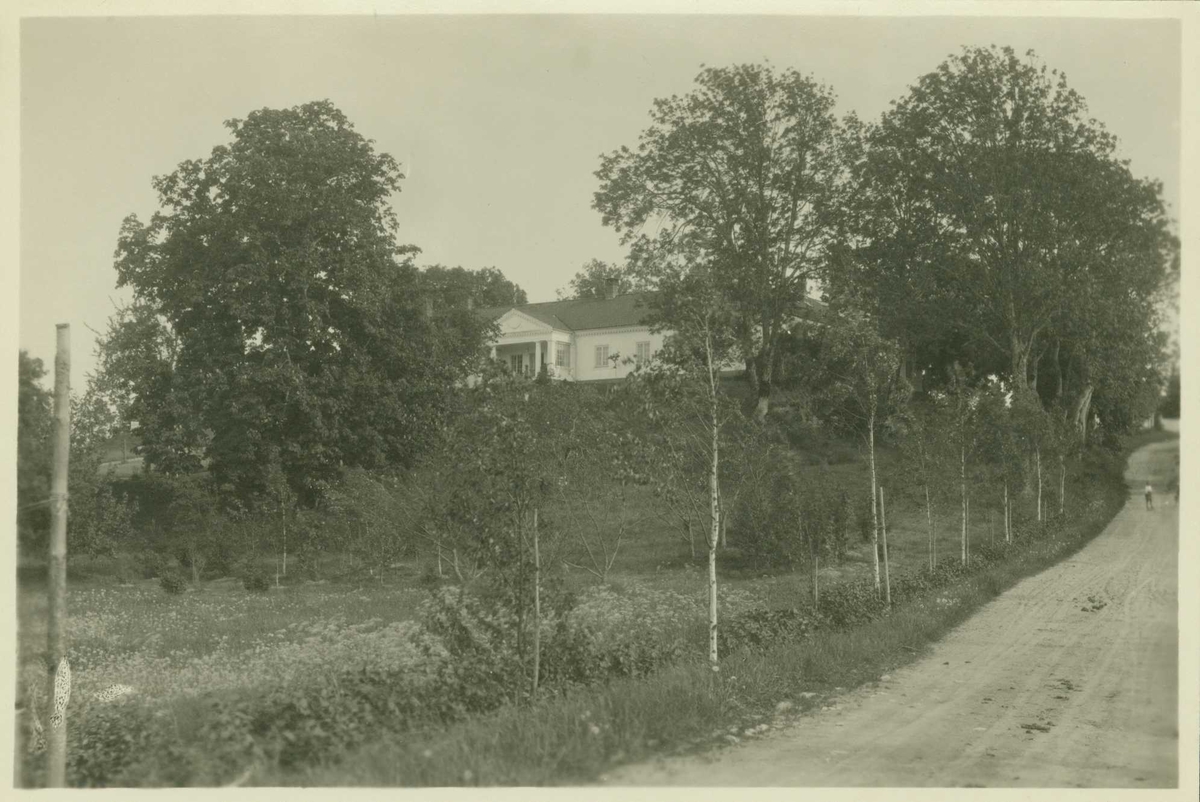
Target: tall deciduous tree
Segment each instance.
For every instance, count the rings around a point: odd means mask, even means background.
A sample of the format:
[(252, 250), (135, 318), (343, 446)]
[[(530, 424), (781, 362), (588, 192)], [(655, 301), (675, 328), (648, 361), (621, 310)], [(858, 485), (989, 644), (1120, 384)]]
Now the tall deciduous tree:
[(50, 436), (53, 421), (51, 407), (52, 395), (38, 383), (47, 375), (42, 360), (29, 355), (24, 349), (19, 354), (17, 451), (17, 518), (19, 541), (22, 545), (31, 546), (43, 541), (49, 526), (49, 504), (51, 445)]
[(413, 247), (395, 244), (397, 222), (388, 201), (402, 178), (392, 157), (378, 152), (333, 105), (324, 100), (285, 110), (263, 109), (227, 123), (233, 140), (153, 181), (161, 207), (146, 224), (131, 216), (123, 223), (116, 258), (119, 285), (133, 290), (134, 303), (114, 324), (102, 345), (102, 361), (140, 433), (149, 468), (184, 473), (205, 461), (220, 486), (251, 494), (263, 491), (264, 469), (276, 452), (283, 472), (302, 497), (312, 499), (345, 466), (375, 467), (412, 461), (448, 404), (448, 392), (471, 368), (482, 347), (484, 323), (463, 308), (430, 318), (423, 313)]
[(520, 305), (528, 302), (526, 292), (518, 285), (506, 278), (502, 272), (494, 267), (471, 270), (458, 266), (431, 265), (423, 268), (420, 274), (421, 291), (433, 299), (436, 306), (444, 308), (461, 308), (472, 304), (476, 307), (487, 307), (507, 305)]
[[(826, 264), (843, 201), (839, 124), (833, 113), (833, 91), (792, 69), (780, 73), (765, 65), (742, 65), (726, 68), (706, 68), (697, 76), (695, 89), (686, 96), (657, 99), (651, 111), (651, 125), (642, 132), (636, 151), (624, 147), (603, 157), (597, 175), (601, 184), (593, 202), (606, 224), (618, 230), (631, 247), (631, 267), (653, 283), (654, 252), (670, 248), (683, 236), (704, 253), (719, 291), (734, 311), (740, 354), (758, 390), (757, 417), (768, 412), (777, 348), (789, 321), (801, 311), (810, 280), (819, 276)], [(656, 238), (644, 233), (650, 220), (658, 220)]]
[[(1018, 395), (1038, 388), (1038, 367), (1043, 358), (1059, 360), (1056, 392), (1067, 391), (1074, 397), (1063, 405), (1084, 421), (1103, 366), (1120, 364), (1100, 355), (1113, 343), (1147, 345), (1154, 325), (1147, 299), (1161, 292), (1173, 245), (1157, 183), (1137, 180), (1116, 156), (1116, 139), (1088, 115), (1084, 100), (1058, 71), (1048, 70), (1030, 51), (1024, 59), (1008, 48), (966, 48), (923, 77), (873, 125), (861, 132), (862, 149), (855, 161), (855, 213), (849, 217), (850, 250), (834, 280), (850, 281), (889, 334), (912, 337), (905, 350), (938, 372), (955, 360), (1006, 377)], [(1108, 376), (1119, 384), (1132, 380), (1142, 353)]]

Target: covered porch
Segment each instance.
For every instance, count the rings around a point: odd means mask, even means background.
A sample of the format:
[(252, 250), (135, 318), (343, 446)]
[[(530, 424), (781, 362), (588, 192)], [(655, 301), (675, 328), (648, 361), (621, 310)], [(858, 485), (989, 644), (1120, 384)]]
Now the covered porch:
[(546, 335), (524, 338), (503, 338), (491, 347), (491, 358), (495, 361), (499, 361), (513, 373), (530, 377), (535, 377), (544, 365), (550, 378), (573, 380), (574, 376), (571, 367), (571, 345), (567, 337), (554, 332)]

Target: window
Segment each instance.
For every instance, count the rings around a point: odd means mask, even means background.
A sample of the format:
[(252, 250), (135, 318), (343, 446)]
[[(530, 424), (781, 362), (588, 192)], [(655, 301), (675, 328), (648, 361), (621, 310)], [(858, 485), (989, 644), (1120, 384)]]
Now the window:
[(523, 354), (515, 354), (510, 356), (510, 364), (512, 372), (516, 374), (524, 374), (524, 365)]
[(636, 343), (636, 364), (640, 367), (649, 362), (651, 354), (649, 341)]
[(556, 343), (555, 348), (555, 365), (559, 367), (570, 368), (570, 345), (567, 343)]
[(609, 346), (605, 345), (595, 346), (595, 368), (599, 369), (608, 367)]

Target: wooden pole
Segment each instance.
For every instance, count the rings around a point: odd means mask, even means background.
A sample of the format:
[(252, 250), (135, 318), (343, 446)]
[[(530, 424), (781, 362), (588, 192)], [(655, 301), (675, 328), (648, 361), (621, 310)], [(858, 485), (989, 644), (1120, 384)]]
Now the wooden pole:
[(538, 532), (538, 511), (535, 506), (533, 513), (533, 545), (535, 562), (534, 585), (534, 654), (532, 688), (531, 697), (536, 700), (538, 692), (540, 669), (540, 625), (541, 621), (540, 606), (540, 558)]
[[(51, 507), (51, 524), (49, 548), (48, 586), (49, 600), (48, 643), (50, 686), (55, 691), (50, 695), (51, 713), (46, 719), (51, 721), (48, 739), (47, 788), (65, 788), (66, 744), (66, 709), (57, 710), (56, 702), (63, 697), (63, 680), (69, 681), (69, 671), (66, 667), (66, 579), (69, 457), (71, 413), (70, 406), (70, 324), (57, 324), (53, 437), (53, 456), (50, 497)], [(59, 676), (60, 667), (66, 676)]]

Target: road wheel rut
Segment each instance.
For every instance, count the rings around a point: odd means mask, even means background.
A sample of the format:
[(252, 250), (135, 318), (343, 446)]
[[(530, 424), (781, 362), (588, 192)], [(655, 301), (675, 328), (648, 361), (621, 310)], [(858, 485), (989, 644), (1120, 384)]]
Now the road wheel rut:
[[(926, 657), (870, 685), (847, 694), (789, 727), (709, 756), (675, 758), (627, 767), (611, 774), (608, 783), (617, 785), (836, 786), (1176, 787), (1178, 782), (1177, 570), (1178, 508), (1172, 505), (1146, 511), (1140, 495), (1134, 495), (1102, 534), (1071, 558), (1015, 585), (949, 634)], [(1125, 479), (1135, 488), (1149, 479), (1161, 487), (1175, 464), (1178, 440), (1149, 444), (1131, 456)]]

